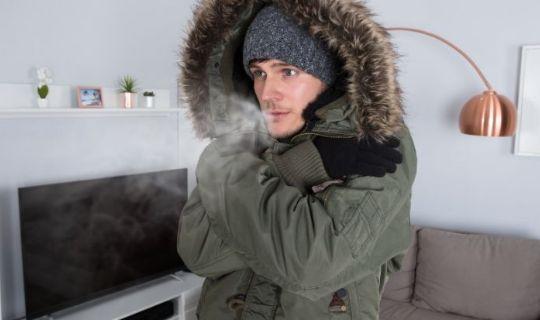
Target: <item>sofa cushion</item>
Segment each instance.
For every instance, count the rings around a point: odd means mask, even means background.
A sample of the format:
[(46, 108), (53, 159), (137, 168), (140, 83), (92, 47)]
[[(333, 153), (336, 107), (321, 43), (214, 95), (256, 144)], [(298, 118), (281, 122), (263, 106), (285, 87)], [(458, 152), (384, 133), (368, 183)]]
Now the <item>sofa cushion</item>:
[(402, 264), (400, 270), (391, 274), (384, 288), (382, 297), (396, 301), (411, 302), (414, 285), (416, 264), (417, 244), (417, 232), (419, 227), (415, 225), (411, 225), (411, 242), (402, 261)]
[(418, 233), (418, 247), (415, 288), (412, 303), (419, 307), (442, 312), (448, 312), (478, 318), (497, 320), (538, 320), (540, 316), (540, 241), (492, 235), (470, 234), (453, 232), (428, 228), (423, 228)]
[(447, 313), (441, 313), (416, 307), (410, 303), (398, 302), (386, 299), (382, 299), (381, 302), (379, 318), (381, 320), (478, 320), (477, 318), (473, 318)]

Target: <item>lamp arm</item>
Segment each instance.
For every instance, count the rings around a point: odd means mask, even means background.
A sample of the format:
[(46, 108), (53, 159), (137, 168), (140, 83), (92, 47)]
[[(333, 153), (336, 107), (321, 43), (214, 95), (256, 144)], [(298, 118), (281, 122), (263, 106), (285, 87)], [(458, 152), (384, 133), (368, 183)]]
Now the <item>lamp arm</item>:
[(438, 40), (444, 43), (452, 48), (462, 55), (470, 64), (475, 70), (485, 84), (489, 91), (493, 90), (491, 85), (478, 67), (475, 63), (465, 52), (455, 45), (449, 41), (437, 35), (430, 32), (419, 29), (402, 27), (393, 27), (391, 28), (386, 28), (387, 31), (408, 31), (423, 34), (429, 36)]

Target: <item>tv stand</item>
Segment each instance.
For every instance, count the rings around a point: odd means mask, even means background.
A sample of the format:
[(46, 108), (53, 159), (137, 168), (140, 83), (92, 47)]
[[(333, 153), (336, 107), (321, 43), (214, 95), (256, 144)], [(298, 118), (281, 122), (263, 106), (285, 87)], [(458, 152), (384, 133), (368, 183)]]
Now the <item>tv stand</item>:
[(200, 293), (200, 289), (202, 285), (203, 279), (191, 273), (185, 272), (178, 272), (125, 290), (90, 301), (86, 303), (39, 318), (39, 320), (94, 320), (121, 319), (164, 302), (171, 301), (174, 303), (174, 315), (166, 320), (196, 320), (195, 311)]

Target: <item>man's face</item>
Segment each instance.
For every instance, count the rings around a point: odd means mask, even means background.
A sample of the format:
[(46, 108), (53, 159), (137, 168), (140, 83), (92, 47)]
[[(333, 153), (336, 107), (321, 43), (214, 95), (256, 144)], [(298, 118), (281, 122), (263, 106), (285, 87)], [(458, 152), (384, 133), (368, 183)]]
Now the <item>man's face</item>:
[(295, 133), (301, 129), (305, 122), (302, 116), (302, 112), (310, 102), (314, 101), (320, 93), (326, 89), (326, 85), (318, 78), (280, 60), (272, 59), (270, 60), (258, 61), (250, 63), (250, 71), (253, 76), (254, 82), (254, 89), (262, 111), (264, 115), (267, 128), (271, 136), (275, 138), (285, 138)]

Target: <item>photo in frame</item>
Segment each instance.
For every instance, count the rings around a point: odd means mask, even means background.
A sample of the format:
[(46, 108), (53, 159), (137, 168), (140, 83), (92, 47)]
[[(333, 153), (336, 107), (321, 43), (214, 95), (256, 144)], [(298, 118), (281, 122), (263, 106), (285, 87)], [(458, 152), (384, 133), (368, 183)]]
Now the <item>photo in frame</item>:
[(103, 98), (102, 89), (99, 87), (86, 87), (78, 86), (77, 89), (77, 96), (78, 104), (79, 108), (103, 108)]

